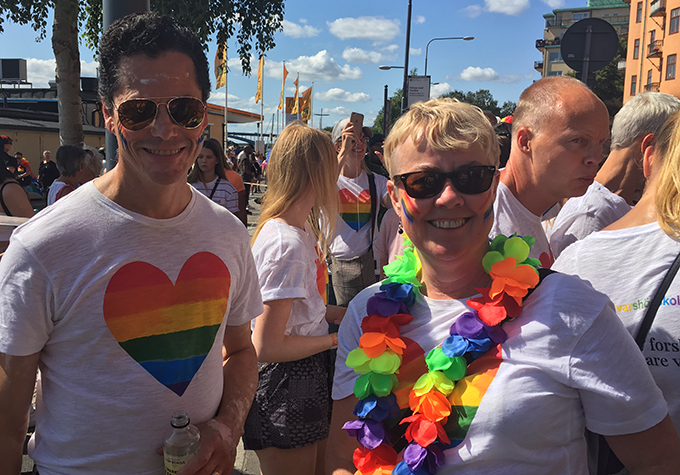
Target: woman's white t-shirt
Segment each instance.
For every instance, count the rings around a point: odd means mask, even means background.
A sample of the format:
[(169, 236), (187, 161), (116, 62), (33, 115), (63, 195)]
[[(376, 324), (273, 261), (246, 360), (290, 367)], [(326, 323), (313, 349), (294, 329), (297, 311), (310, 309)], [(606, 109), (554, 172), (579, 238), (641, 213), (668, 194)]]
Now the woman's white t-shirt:
[(308, 229), (303, 230), (278, 220), (273, 219), (266, 222), (257, 237), (252, 249), (258, 274), (263, 302), (285, 299), (295, 298), (285, 331), (285, 335), (311, 336), (328, 334), (328, 324), (325, 319), (326, 307), (326, 287), (328, 276), (325, 260), (320, 259), (316, 240)]
[[(227, 180), (217, 176), (213, 181), (204, 184), (204, 183), (200, 181), (195, 183), (191, 183), (192, 186), (206, 196), (210, 198), (213, 188), (215, 191), (212, 197), (212, 201), (226, 208), (233, 213), (239, 212), (239, 206), (238, 193), (233, 185)], [(216, 188), (215, 185), (218, 179), (220, 180)]]

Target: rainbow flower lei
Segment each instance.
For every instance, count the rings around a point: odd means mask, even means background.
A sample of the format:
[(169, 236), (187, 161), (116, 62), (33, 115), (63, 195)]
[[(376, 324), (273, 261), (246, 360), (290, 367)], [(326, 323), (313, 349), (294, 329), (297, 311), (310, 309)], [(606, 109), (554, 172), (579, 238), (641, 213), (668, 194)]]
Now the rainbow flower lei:
[[(482, 295), (466, 302), (473, 310), (462, 315), (452, 324), (449, 337), (440, 345), (429, 352), (425, 359), (428, 371), (417, 380), (410, 391), (408, 400), (412, 415), (399, 420), (400, 410), (394, 390), (399, 384), (397, 377), (407, 345), (400, 335), (400, 327), (413, 321), (409, 309), (418, 297), (421, 284), (418, 278), (421, 266), (410, 240), (405, 239), (404, 255), (383, 268), (386, 276), (378, 292), (367, 301), (367, 315), (361, 322), (362, 335), (359, 346), (348, 354), (346, 364), (360, 375), (354, 385), (354, 394), (359, 400), (353, 412), (359, 419), (345, 423), (343, 428), (361, 443), (352, 456), (357, 475), (422, 475), (435, 474), (438, 467), (444, 464), (444, 451), (451, 443), (443, 427), (451, 413), (451, 403), (448, 398), (457, 382), (466, 376), (468, 365), (492, 347), (505, 341), (507, 336), (500, 325), (507, 320), (515, 318), (521, 313), (522, 300), (539, 282), (539, 260), (528, 257), (535, 238), (499, 235), (491, 242), (491, 250), (483, 257), (482, 265), (492, 278), (492, 287), (477, 289)], [(397, 423), (409, 424), (404, 435), (408, 443), (403, 453), (403, 461), (399, 462), (397, 452), (390, 443), (389, 429)]]

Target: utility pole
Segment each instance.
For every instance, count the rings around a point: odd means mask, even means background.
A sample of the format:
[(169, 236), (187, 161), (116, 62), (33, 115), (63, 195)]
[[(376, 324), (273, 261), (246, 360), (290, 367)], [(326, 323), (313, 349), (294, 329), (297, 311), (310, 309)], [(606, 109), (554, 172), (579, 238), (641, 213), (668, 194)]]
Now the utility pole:
[(322, 122), (323, 117), (325, 116), (329, 116), (329, 114), (324, 114), (323, 112), (323, 108), (320, 108), (321, 112), (317, 114), (313, 114), (320, 117), (319, 128), (319, 129), (323, 129)]

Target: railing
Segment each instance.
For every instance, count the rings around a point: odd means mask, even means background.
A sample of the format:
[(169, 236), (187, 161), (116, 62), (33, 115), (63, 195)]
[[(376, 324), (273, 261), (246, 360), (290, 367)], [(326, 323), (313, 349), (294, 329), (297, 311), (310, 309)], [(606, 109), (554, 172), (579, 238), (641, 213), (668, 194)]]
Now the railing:
[(534, 68), (537, 70), (542, 71), (544, 66), (544, 62), (542, 61), (535, 61), (534, 64)]
[(647, 56), (648, 58), (656, 56), (660, 56), (662, 53), (663, 40), (656, 40), (647, 45), (648, 51)]
[[(580, 20), (554, 18), (556, 19), (546, 19), (546, 28), (555, 27), (568, 27)], [(622, 23), (629, 23), (629, 16), (611, 16), (609, 17), (595, 17), (606, 21), (611, 24)]]
[(665, 15), (666, 4), (666, 0), (655, 0), (651, 2), (650, 7), (650, 17)]
[(553, 46), (560, 45), (561, 39), (559, 38), (555, 38), (550, 40), (542, 39), (537, 39), (536, 42), (536, 48), (540, 50), (541, 49), (547, 46)]
[(655, 83), (649, 83), (644, 86), (644, 90), (650, 92), (659, 92), (660, 85), (661, 84), (657, 82)]

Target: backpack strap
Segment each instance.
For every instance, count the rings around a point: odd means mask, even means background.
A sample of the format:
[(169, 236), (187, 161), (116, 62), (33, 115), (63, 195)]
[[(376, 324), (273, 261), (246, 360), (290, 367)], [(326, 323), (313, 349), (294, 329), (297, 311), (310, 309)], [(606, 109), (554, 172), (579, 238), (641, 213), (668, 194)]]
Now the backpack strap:
[(534, 290), (536, 290), (546, 277), (557, 272), (548, 268), (539, 268), (537, 269), (539, 276), (539, 280), (538, 284), (534, 287), (529, 289), (527, 293), (523, 299), (523, 302), (532, 294)]
[(369, 189), (371, 204), (371, 243), (370, 247), (372, 248), (374, 236), (374, 231), (375, 223), (377, 215), (377, 195), (375, 182), (375, 178), (373, 173), (367, 173), (368, 180), (369, 184)]

